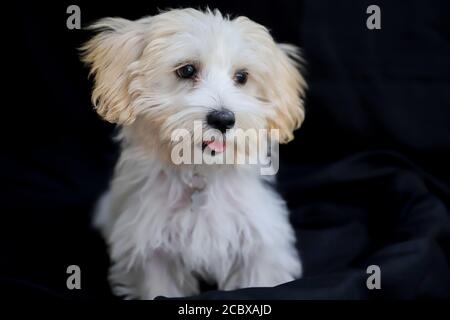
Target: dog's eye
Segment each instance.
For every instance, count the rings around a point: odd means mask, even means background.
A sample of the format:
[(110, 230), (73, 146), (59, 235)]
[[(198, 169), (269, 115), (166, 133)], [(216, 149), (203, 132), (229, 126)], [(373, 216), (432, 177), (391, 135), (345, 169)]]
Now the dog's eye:
[(237, 84), (243, 85), (247, 82), (248, 74), (246, 71), (239, 71), (235, 73), (234, 78)]
[(187, 64), (177, 69), (176, 72), (177, 76), (183, 79), (189, 79), (195, 76), (197, 72), (197, 71), (194, 65), (190, 64)]

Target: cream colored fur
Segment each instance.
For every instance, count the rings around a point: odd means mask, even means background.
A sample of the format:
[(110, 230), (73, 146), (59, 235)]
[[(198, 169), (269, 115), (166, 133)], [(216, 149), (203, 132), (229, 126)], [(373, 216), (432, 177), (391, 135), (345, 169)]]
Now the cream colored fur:
[[(173, 165), (169, 154), (173, 146), (170, 134), (180, 127), (192, 131), (193, 121), (204, 121), (209, 111), (225, 106), (236, 115), (235, 129), (279, 129), (281, 143), (289, 142), (304, 119), (302, 98), (307, 85), (298, 70), (299, 52), (293, 45), (277, 44), (265, 28), (245, 17), (230, 19), (217, 12), (179, 9), (134, 21), (117, 18), (104, 19), (90, 27), (98, 32), (83, 48), (83, 59), (90, 66), (95, 82), (92, 98), (97, 112), (106, 120), (120, 125), (121, 155), (109, 188), (99, 202), (96, 223), (109, 245), (111, 258), (110, 281), (116, 293), (127, 298), (152, 299), (157, 296), (186, 296), (198, 293), (198, 278), (218, 283), (219, 289), (227, 290), (255, 286), (273, 286), (293, 280), (301, 275), (301, 263), (295, 247), (295, 236), (289, 222), (286, 204), (270, 185), (274, 178), (261, 177), (255, 165)], [(185, 62), (197, 65), (200, 73), (194, 82), (178, 79), (174, 71)], [(232, 76), (239, 69), (248, 70), (248, 82), (244, 85), (236, 85)], [(201, 176), (205, 181), (204, 190), (192, 190), (193, 175)], [(200, 197), (199, 204), (193, 204), (193, 195)], [(202, 141), (194, 141), (196, 147)]]

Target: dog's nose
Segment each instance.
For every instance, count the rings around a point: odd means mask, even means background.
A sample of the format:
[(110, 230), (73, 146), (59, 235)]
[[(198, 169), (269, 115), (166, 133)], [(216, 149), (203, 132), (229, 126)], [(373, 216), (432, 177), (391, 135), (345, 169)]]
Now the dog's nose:
[(228, 129), (232, 128), (234, 126), (235, 122), (235, 116), (233, 112), (229, 110), (223, 109), (224, 110), (219, 110), (211, 111), (207, 116), (207, 122), (212, 128), (220, 130), (223, 133)]

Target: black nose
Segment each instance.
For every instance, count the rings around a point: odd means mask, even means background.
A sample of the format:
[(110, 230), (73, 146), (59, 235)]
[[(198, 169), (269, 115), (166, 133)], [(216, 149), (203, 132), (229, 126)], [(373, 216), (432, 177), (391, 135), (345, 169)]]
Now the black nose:
[(228, 110), (216, 110), (218, 111), (213, 111), (207, 114), (207, 122), (212, 128), (220, 130), (223, 133), (228, 129), (232, 128), (234, 126), (235, 122), (235, 116), (233, 112)]

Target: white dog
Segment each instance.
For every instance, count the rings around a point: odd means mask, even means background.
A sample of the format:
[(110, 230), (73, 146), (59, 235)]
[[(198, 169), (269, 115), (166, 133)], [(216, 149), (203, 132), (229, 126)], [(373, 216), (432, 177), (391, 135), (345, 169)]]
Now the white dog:
[[(100, 32), (83, 47), (83, 58), (95, 76), (93, 102), (98, 113), (106, 120), (120, 125), (121, 154), (109, 189), (99, 202), (95, 224), (101, 231), (109, 246), (112, 263), (109, 277), (114, 293), (128, 298), (151, 299), (159, 295), (171, 297), (192, 295), (199, 292), (199, 279), (216, 283), (219, 289), (228, 290), (246, 287), (272, 286), (287, 282), (301, 276), (301, 263), (295, 247), (295, 235), (290, 224), (285, 203), (253, 165), (174, 164), (171, 157), (173, 146), (172, 131), (182, 128), (192, 133), (194, 121), (201, 121), (203, 127), (219, 130), (224, 138), (224, 143), (203, 138), (192, 141), (192, 147), (212, 157), (236, 148), (229, 139), (229, 132), (236, 129), (278, 129), (280, 142), (285, 143), (293, 139), (293, 132), (304, 120), (303, 97), (306, 86), (304, 79), (297, 69), (299, 56), (295, 46), (276, 43), (266, 28), (244, 17), (232, 19), (222, 16), (218, 11), (186, 9), (176, 9), (134, 21), (117, 18), (102, 19), (91, 27)], [(237, 148), (237, 153), (250, 151)]]

